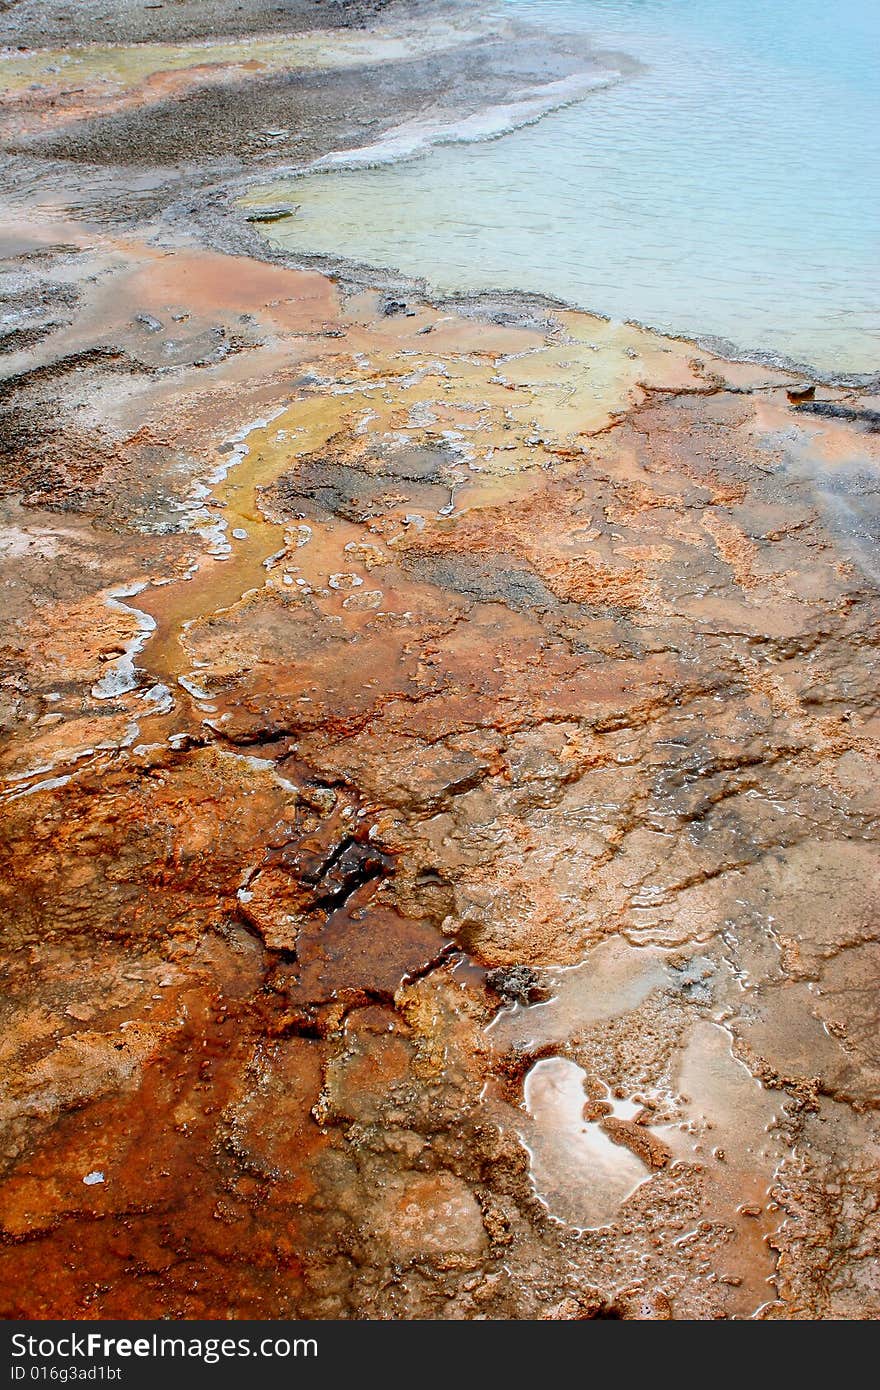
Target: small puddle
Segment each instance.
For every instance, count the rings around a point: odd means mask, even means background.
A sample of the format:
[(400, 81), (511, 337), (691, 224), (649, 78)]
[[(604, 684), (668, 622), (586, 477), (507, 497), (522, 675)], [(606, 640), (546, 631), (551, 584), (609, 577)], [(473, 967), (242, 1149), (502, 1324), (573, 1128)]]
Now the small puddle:
[[(612, 1223), (622, 1203), (651, 1175), (651, 1170), (629, 1149), (612, 1141), (597, 1122), (584, 1119), (586, 1072), (574, 1062), (563, 1058), (548, 1058), (535, 1063), (525, 1079), (524, 1096), (530, 1123), (523, 1126), (520, 1137), (528, 1152), (535, 1191), (552, 1216), (580, 1230), (595, 1229)], [(640, 1107), (635, 1103), (617, 1100), (608, 1092), (606, 1099), (615, 1118), (630, 1120)]]
[[(753, 1317), (774, 1298), (775, 1255), (767, 1242), (782, 1219), (768, 1197), (778, 1167), (789, 1151), (777, 1127), (783, 1116), (781, 1096), (766, 1090), (732, 1051), (732, 1037), (721, 1024), (696, 1016), (660, 1085), (662, 1109), (678, 1117), (644, 1129), (646, 1144), (657, 1143), (676, 1164), (696, 1165), (699, 1215), (674, 1238), (676, 1246), (699, 1264), (701, 1275), (725, 1286), (724, 1304), (731, 1317)], [(612, 1225), (626, 1200), (652, 1176), (650, 1151), (615, 1142), (604, 1126), (603, 1120), (632, 1120), (641, 1106), (636, 1101), (619, 1099), (615, 1077), (610, 1077), (595, 1109), (597, 1081), (575, 1062), (562, 1056), (535, 1061), (523, 1083), (526, 1118), (516, 1117), (516, 1130), (528, 1153), (534, 1190), (553, 1218), (582, 1231)], [(591, 1027), (633, 1012), (654, 991), (672, 983), (667, 951), (635, 947), (618, 935), (601, 943), (577, 966), (548, 972), (544, 981), (554, 994), (546, 1003), (502, 1009), (488, 1029), (494, 1048), (531, 1050), (575, 1043)]]
[[(520, 1139), (529, 1154), (532, 1179), (536, 1194), (554, 1218), (579, 1230), (595, 1229), (613, 1223), (624, 1200), (652, 1176), (652, 1169), (628, 1147), (611, 1139), (598, 1120), (585, 1118), (587, 1074), (578, 1064), (561, 1056), (537, 1060), (524, 1079), (524, 1100), (529, 1122), (517, 1124)], [(512, 1048), (530, 1050), (570, 1042), (589, 1026), (618, 1017), (637, 1008), (655, 989), (669, 983), (664, 950), (633, 946), (619, 935), (599, 943), (580, 964), (547, 972), (543, 981), (553, 996), (546, 1002), (530, 1005), (516, 1004), (498, 1013), (487, 1030), (493, 1046), (502, 1052)], [(641, 1108), (637, 1102), (617, 1098), (603, 1082), (606, 1117), (629, 1121)]]

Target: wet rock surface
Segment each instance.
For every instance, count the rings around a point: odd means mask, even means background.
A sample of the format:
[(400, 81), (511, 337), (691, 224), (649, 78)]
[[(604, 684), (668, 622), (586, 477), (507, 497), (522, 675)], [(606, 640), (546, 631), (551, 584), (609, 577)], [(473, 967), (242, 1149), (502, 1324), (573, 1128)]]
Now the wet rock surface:
[(717, 358), (688, 344), (546, 305), (438, 305), (382, 292), (194, 244), (175, 220), (134, 230), (87, 220), (69, 201), (38, 214), (8, 211), (0, 235), (11, 308), (0, 391), (0, 568), (4, 616), (0, 759), (3, 782), (3, 1082), (0, 1193), (0, 1313), (27, 1317), (796, 1318), (877, 1316), (877, 1173), (877, 505), (880, 452), (872, 397)]

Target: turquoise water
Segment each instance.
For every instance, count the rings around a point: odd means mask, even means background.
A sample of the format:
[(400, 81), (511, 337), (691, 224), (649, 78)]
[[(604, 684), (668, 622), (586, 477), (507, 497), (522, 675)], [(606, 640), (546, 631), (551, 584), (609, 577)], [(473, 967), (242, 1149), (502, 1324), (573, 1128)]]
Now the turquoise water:
[(382, 165), (306, 175), (286, 191), (301, 207), (296, 218), (271, 228), (272, 238), (296, 249), (348, 257), (422, 276), (439, 292), (500, 287), (539, 291), (620, 319), (632, 318), (667, 331), (721, 339), (741, 350), (778, 354), (834, 375), (880, 371), (880, 4), (875, 0), (727, 0), (502, 0), (496, 12), (548, 27), (588, 32), (598, 48), (623, 50), (642, 61), (645, 70), (488, 143), (440, 144), (414, 158)]

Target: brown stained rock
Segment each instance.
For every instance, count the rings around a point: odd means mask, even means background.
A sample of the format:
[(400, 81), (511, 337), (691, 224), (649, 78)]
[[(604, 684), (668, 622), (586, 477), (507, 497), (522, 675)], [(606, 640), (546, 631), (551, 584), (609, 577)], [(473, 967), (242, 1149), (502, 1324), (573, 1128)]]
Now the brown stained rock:
[(394, 1259), (403, 1261), (429, 1257), (462, 1257), (473, 1267), (486, 1249), (486, 1238), (479, 1206), (469, 1188), (449, 1173), (438, 1173), (389, 1182), (379, 1196), (379, 1201), (369, 1217), (374, 1234), (388, 1249)]
[(236, 757), (206, 749), (189, 757), (152, 760), (148, 754), (138, 773), (115, 768), (40, 799), (37, 819), (27, 799), (14, 801), (7, 813), (6, 869), (3, 896), (7, 906), (10, 938), (21, 942), (38, 940), (48, 932), (92, 936), (99, 929), (102, 936), (124, 940), (150, 939), (159, 943), (198, 935), (208, 922), (218, 925), (237, 908), (237, 889), (262, 856), (264, 832), (276, 821), (292, 798), (268, 773), (256, 777)]
[(258, 1053), (250, 1067), (251, 1084), (240, 1101), (232, 1105), (227, 1113), (230, 1148), (246, 1170), (280, 1181), (286, 1199), (299, 1203), (308, 1201), (318, 1190), (313, 1168), (314, 1159), (330, 1141), (313, 1116), (322, 1088), (324, 1051), (318, 1042), (295, 1037), (278, 1041), (267, 1054)]
[[(345, 1049), (339, 1053), (326, 1069), (328, 1113), (336, 1120), (345, 1119), (365, 1125), (399, 1123), (407, 1118), (407, 1091), (411, 1083), (415, 1049), (397, 1015), (385, 1009), (369, 1006), (349, 1016)], [(416, 1156), (424, 1145), (417, 1133), (411, 1131)]]
[(408, 978), (417, 976), (442, 959), (449, 942), (427, 922), (407, 919), (394, 909), (368, 899), (362, 906), (356, 902), (330, 914), (325, 921), (312, 919), (304, 925), (297, 939), (297, 976), (284, 986), (292, 1003), (302, 1006), (326, 1004), (336, 999), (361, 1002), (373, 998), (390, 1002), (399, 988)]
[(617, 1306), (606, 1301), (599, 1290), (587, 1287), (579, 1289), (545, 1311), (541, 1315), (542, 1320), (555, 1321), (588, 1320), (596, 1318), (618, 1319), (622, 1316)]
[(244, 919), (254, 927), (267, 947), (274, 951), (282, 950), (292, 953), (296, 951), (300, 931), (312, 896), (308, 889), (301, 888), (286, 870), (269, 868), (261, 872), (244, 893), (244, 899), (239, 901), (239, 910)]
[(651, 1169), (661, 1169), (667, 1166), (672, 1157), (671, 1149), (645, 1127), (607, 1114), (600, 1121), (601, 1126), (612, 1139), (628, 1148)]

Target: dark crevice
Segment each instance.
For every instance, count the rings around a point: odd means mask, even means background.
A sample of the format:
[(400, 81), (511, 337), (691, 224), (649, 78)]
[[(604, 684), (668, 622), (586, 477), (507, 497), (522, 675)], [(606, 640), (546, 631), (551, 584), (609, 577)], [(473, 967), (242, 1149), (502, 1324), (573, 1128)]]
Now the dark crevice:
[(460, 949), (455, 941), (450, 940), (445, 942), (436, 955), (422, 965), (404, 975), (401, 983), (406, 987), (426, 977), (442, 965), (454, 955), (460, 954)]
[(357, 843), (354, 836), (349, 835), (345, 837), (335, 845), (313, 873), (306, 872), (302, 876), (305, 881), (319, 883), (336, 865), (347, 851), (353, 848)]
[(381, 877), (379, 870), (373, 873), (361, 875), (347, 883), (333, 892), (322, 896), (314, 900), (309, 906), (309, 911), (324, 911), (328, 917), (346, 906), (351, 897), (361, 888)]
[(797, 413), (807, 413), (857, 424), (866, 425), (871, 433), (880, 432), (880, 411), (870, 410), (861, 410), (835, 402), (807, 400), (796, 404)]

